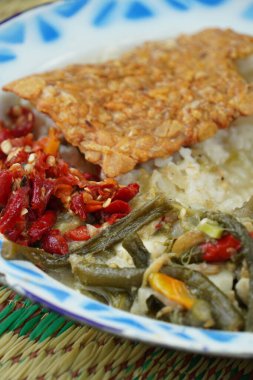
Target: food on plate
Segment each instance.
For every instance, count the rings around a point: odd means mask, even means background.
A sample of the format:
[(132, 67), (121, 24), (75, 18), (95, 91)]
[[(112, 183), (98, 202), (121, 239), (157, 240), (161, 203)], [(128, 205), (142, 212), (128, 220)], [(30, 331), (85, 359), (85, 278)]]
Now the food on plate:
[(230, 30), (207, 29), (192, 36), (181, 36), (173, 42), (151, 42), (139, 47), (117, 59), (104, 63), (92, 65), (74, 65), (43, 74), (33, 75), (6, 85), (5, 88), (30, 101), (38, 110), (48, 114), (62, 131), (67, 141), (81, 150), (88, 161), (100, 165), (107, 176), (112, 177), (128, 172), (138, 164), (153, 158), (168, 156), (177, 151), (183, 146), (189, 146), (213, 136), (219, 128), (226, 128), (238, 116), (252, 114), (253, 93), (251, 88), (237, 70), (235, 61), (253, 53), (253, 37), (238, 34)]
[[(150, 42), (125, 54), (121, 58), (97, 65), (76, 65), (18, 80), (5, 86), (5, 90), (11, 91), (31, 102), (37, 109), (49, 115), (54, 122), (46, 135), (41, 136), (34, 110), (29, 104), (12, 105), (0, 125), (0, 232), (3, 237), (2, 255), (8, 259), (27, 259), (51, 275), (89, 296), (116, 307), (163, 321), (209, 329), (236, 331), (253, 331), (253, 161), (253, 118), (238, 118), (253, 114), (253, 98), (251, 86), (242, 73), (243, 61), (239, 71), (237, 61), (253, 53), (253, 37), (238, 34), (230, 30), (209, 29), (190, 36), (180, 36), (173, 42)], [(100, 166), (87, 165), (87, 160)], [(81, 157), (76, 147), (86, 155)]]
[(95, 175), (81, 172), (77, 169), (69, 166), (59, 155), (60, 138), (55, 128), (50, 129), (47, 137), (34, 140), (32, 132), (35, 118), (31, 110), (21, 106), (14, 106), (9, 110), (7, 122), (8, 127), (2, 122), (0, 132), (1, 146), (0, 144), (1, 161), (0, 184), (1, 188), (0, 203), (2, 209), (0, 223), (0, 231), (8, 238), (24, 246), (37, 244), (49, 253), (68, 254), (71, 249), (67, 242), (88, 240), (106, 226), (114, 223), (119, 219), (130, 213), (131, 209), (129, 202), (139, 191), (139, 185), (135, 183), (127, 186), (120, 186), (116, 180), (108, 178), (101, 181)]

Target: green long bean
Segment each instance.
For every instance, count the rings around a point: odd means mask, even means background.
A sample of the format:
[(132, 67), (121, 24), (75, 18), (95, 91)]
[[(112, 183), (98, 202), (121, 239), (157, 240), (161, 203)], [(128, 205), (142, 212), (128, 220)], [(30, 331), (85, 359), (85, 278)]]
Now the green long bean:
[(191, 289), (198, 298), (206, 300), (210, 304), (212, 313), (217, 327), (223, 330), (236, 331), (243, 329), (244, 323), (244, 319), (239, 311), (232, 303), (226, 295), (209, 280), (206, 276), (199, 272), (186, 268), (179, 266), (166, 266), (160, 271), (166, 274), (177, 279), (185, 282)]
[(68, 255), (61, 256), (61, 255), (47, 253), (42, 249), (31, 247), (23, 246), (15, 243), (11, 241), (5, 240), (3, 244), (2, 250), (2, 254), (4, 258), (9, 260), (20, 259), (25, 259), (30, 261), (43, 270), (52, 269), (63, 267), (68, 267), (69, 265), (68, 259)]
[(100, 251), (103, 251), (122, 240), (128, 235), (137, 231), (145, 225), (161, 216), (173, 208), (172, 203), (167, 200), (164, 196), (160, 195), (155, 198), (149, 201), (142, 206), (137, 209), (132, 211), (131, 213), (114, 224), (109, 226), (100, 233), (96, 235), (87, 241), (81, 244), (76, 248), (71, 252), (73, 253), (83, 254), (90, 253), (96, 253)]
[(150, 254), (149, 252), (144, 245), (137, 233), (136, 233), (129, 235), (123, 240), (122, 245), (132, 257), (134, 264), (137, 268), (147, 268), (148, 264), (149, 264)]
[(246, 331), (253, 331), (253, 240), (250, 236), (246, 228), (234, 217), (232, 215), (224, 214), (217, 212), (210, 212), (205, 214), (209, 219), (215, 220), (223, 226), (228, 231), (238, 239), (240, 240), (243, 246), (242, 248), (242, 252), (244, 255), (248, 266), (249, 274), (249, 291), (248, 306), (248, 310), (246, 318)]
[(144, 271), (143, 269), (133, 268), (112, 268), (105, 265), (89, 265), (79, 257), (75, 255), (70, 258), (71, 267), (74, 275), (83, 284), (87, 286), (95, 286), (117, 288), (128, 289), (128, 290), (132, 287), (139, 287), (141, 284)]

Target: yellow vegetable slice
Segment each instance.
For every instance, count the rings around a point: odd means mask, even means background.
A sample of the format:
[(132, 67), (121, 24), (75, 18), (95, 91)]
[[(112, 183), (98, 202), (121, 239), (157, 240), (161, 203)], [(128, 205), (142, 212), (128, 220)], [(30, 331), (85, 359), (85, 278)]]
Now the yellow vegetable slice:
[(195, 300), (190, 293), (186, 286), (183, 282), (176, 279), (167, 275), (160, 273), (152, 273), (149, 277), (149, 281), (151, 288), (160, 293), (170, 300), (174, 301), (179, 304), (188, 309), (191, 309), (195, 301)]

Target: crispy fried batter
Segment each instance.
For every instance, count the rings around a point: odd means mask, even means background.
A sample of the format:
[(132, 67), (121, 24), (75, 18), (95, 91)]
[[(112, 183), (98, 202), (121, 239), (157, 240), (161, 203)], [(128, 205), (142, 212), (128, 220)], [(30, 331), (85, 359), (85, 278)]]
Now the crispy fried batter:
[(101, 165), (105, 174), (113, 177), (133, 169), (136, 164), (152, 158), (170, 155), (182, 146), (189, 146), (214, 135), (218, 128), (226, 128), (236, 117), (253, 113), (253, 91), (236, 69), (235, 60), (253, 53), (253, 37), (238, 34), (230, 30), (207, 29), (192, 36), (181, 36), (173, 42), (151, 42), (138, 47), (120, 58), (101, 64), (74, 65), (43, 74), (30, 76), (7, 85), (3, 88), (31, 101), (39, 110), (49, 115), (62, 130), (67, 140), (72, 144), (79, 147), (89, 161)]

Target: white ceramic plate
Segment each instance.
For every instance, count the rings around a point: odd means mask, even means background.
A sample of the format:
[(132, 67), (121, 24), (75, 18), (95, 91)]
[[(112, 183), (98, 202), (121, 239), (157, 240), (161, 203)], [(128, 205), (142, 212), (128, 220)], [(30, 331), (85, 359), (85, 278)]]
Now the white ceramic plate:
[[(145, 40), (173, 37), (182, 32), (191, 33), (207, 26), (231, 27), (240, 32), (253, 33), (253, 2), (246, 0), (91, 0), (68, 0), (64, 2), (39, 7), (33, 10), (12, 18), (0, 26), (0, 85), (22, 76), (72, 62), (89, 62), (104, 59)], [(7, 284), (19, 292), (61, 313), (77, 320), (119, 335), (169, 347), (198, 352), (242, 357), (253, 356), (253, 333), (235, 333), (216, 331), (210, 331), (194, 328), (174, 325), (136, 316), (104, 305), (88, 298), (52, 279), (29, 262), (21, 261), (5, 261), (0, 255), (0, 267)], [(2, 114), (8, 103), (8, 97), (1, 95), (0, 111)]]

